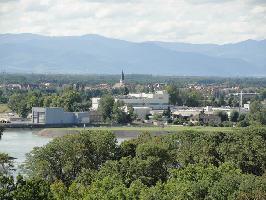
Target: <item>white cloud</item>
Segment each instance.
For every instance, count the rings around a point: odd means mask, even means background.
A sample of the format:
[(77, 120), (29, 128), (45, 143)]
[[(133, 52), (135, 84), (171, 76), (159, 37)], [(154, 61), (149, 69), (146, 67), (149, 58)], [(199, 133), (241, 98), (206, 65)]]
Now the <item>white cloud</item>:
[(50, 35), (81, 35), (91, 33), (117, 38), (135, 41), (157, 40), (172, 41), (180, 41), (196, 43), (220, 43), (235, 42), (247, 39), (265, 39), (266, 35), (266, 0), (260, 0), (192, 0), (37, 0), (0, 0), (0, 33), (16, 33), (27, 32)]

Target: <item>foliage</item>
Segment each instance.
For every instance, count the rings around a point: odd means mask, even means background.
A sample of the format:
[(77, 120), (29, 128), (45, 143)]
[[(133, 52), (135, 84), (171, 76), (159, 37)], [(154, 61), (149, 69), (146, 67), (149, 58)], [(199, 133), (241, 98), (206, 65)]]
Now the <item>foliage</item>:
[(167, 200), (178, 199), (219, 199), (249, 199), (264, 200), (266, 196), (266, 127), (250, 127), (243, 129), (236, 129), (230, 132), (209, 132), (189, 130), (173, 134), (154, 137), (149, 132), (144, 132), (134, 139), (122, 142), (121, 145), (116, 144), (115, 136), (107, 131), (89, 131), (57, 138), (45, 146), (33, 150), (28, 156), (26, 163), (26, 167), (29, 178), (18, 177), (16, 182), (12, 177), (0, 175), (0, 199), (43, 199), (68, 200), (91, 199), (163, 199)]
[(103, 117), (103, 119), (106, 123), (107, 122), (111, 121), (112, 123), (119, 124), (128, 123), (132, 121), (135, 117), (134, 113), (133, 112), (133, 108), (129, 106), (128, 108), (128, 112), (125, 112), (125, 106), (123, 102), (119, 101), (115, 101), (113, 97), (109, 95), (105, 95), (100, 99), (99, 106), (99, 110)]
[(25, 179), (21, 176), (20, 175), (18, 176), (16, 182), (12, 176), (8, 176), (2, 175), (0, 173), (0, 199), (7, 200), (14, 200), (12, 199), (21, 200), (37, 200), (35, 199), (42, 200), (53, 200), (51, 191), (50, 190), (50, 185), (47, 181), (39, 179), (37, 177), (33, 179)]
[(237, 122), (239, 117), (239, 112), (235, 110), (233, 110), (230, 114), (230, 121), (233, 122)]
[(250, 105), (250, 111), (248, 117), (249, 121), (251, 121), (251, 123), (255, 123), (255, 124), (257, 123), (261, 125), (266, 125), (266, 107), (262, 105), (262, 103), (260, 101), (257, 100), (253, 101)]
[(37, 91), (29, 91), (26, 93), (16, 93), (12, 94), (9, 98), (8, 106), (12, 111), (17, 113), (20, 117), (26, 118), (30, 111), (31, 111), (32, 107), (60, 107), (64, 108), (65, 111), (73, 112), (84, 111), (88, 111), (91, 104), (90, 101), (87, 96), (82, 97), (80, 92), (76, 91), (71, 88), (66, 88), (68, 89), (63, 90), (61, 94), (55, 94), (53, 93), (52, 95), (48, 94), (48, 95), (43, 92)]
[(42, 177), (49, 181), (62, 180), (65, 184), (69, 184), (79, 175), (83, 169), (98, 169), (106, 160), (110, 160), (114, 159), (116, 150), (116, 146), (115, 145), (116, 141), (115, 137), (111, 132), (89, 131), (85, 131), (80, 134), (76, 135), (67, 135), (63, 137), (56, 138), (45, 146), (43, 147), (36, 147), (32, 152), (28, 154), (25, 164), (23, 167), (28, 174), (32, 177)]
[(216, 115), (220, 117), (222, 122), (227, 121), (228, 121), (229, 117), (228, 119), (228, 114), (224, 111), (219, 111), (215, 113)]
[(6, 175), (10, 173), (13, 169), (14, 166), (13, 163), (14, 158), (9, 156), (9, 155), (5, 153), (1, 153), (0, 151), (0, 174), (4, 174)]
[(113, 97), (109, 95), (107, 95), (103, 96), (100, 100), (99, 105), (99, 111), (103, 117), (103, 121), (104, 119), (105, 121), (109, 119), (110, 120), (111, 120), (112, 112), (113, 107), (115, 102)]

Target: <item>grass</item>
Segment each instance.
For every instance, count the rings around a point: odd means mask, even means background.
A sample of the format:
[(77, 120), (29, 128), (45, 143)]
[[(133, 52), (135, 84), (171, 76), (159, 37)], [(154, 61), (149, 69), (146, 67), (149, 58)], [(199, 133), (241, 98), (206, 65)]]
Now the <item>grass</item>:
[(7, 104), (0, 104), (0, 113), (2, 113), (11, 112), (11, 111), (8, 106)]
[[(119, 126), (117, 127), (89, 127), (85, 128), (87, 130), (101, 130), (120, 131), (151, 131), (149, 132), (164, 131), (175, 132), (188, 130), (205, 131), (211, 132), (214, 131), (232, 131), (237, 129), (238, 128), (226, 127), (212, 127), (194, 126), (167, 126), (163, 128), (161, 127), (142, 127), (124, 126)], [(52, 128), (50, 129), (59, 130), (75, 130), (79, 131), (80, 130), (84, 130), (84, 128), (79, 127), (80, 128)]]

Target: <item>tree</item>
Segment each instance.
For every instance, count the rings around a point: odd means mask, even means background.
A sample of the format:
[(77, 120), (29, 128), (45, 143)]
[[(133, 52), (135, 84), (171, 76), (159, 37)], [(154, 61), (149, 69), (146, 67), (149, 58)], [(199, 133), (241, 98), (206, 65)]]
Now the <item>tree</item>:
[(27, 105), (27, 101), (25, 95), (19, 94), (14, 94), (10, 96), (8, 104), (9, 108), (13, 111), (17, 113), (20, 117), (25, 118), (26, 118), (29, 112), (30, 111), (28, 106)]
[(262, 103), (258, 100), (253, 101), (250, 105), (250, 111), (248, 116), (249, 120), (253, 123), (257, 123), (262, 125), (266, 125), (266, 107), (262, 105)]
[(220, 117), (222, 122), (227, 121), (229, 120), (228, 115), (226, 112), (222, 111), (219, 111), (215, 114)]
[(8, 154), (4, 153), (0, 153), (0, 174), (8, 175), (8, 174), (15, 169), (13, 169), (14, 165), (13, 162), (14, 158), (9, 156)]
[(14, 190), (16, 189), (14, 181), (14, 178), (11, 176), (7, 176), (0, 173), (0, 199), (3, 200), (13, 200), (14, 194)]
[(104, 96), (100, 99), (99, 106), (99, 110), (103, 117), (104, 122), (105, 121), (109, 119), (110, 121), (112, 117), (112, 113), (113, 107), (115, 102), (113, 97), (109, 95), (106, 95)]
[(129, 89), (126, 87), (124, 87), (123, 95), (124, 93), (124, 95), (128, 95), (129, 93)]
[(239, 117), (239, 112), (235, 110), (233, 110), (230, 114), (230, 121), (233, 122), (237, 122)]
[(43, 147), (35, 147), (27, 156), (25, 163), (23, 167), (26, 173), (32, 177), (40, 177), (52, 182), (56, 180), (62, 180), (67, 186), (80, 174), (83, 169), (97, 169), (107, 160), (111, 160), (115, 158), (116, 146), (116, 141), (115, 136), (111, 132), (105, 131), (85, 131), (81, 133), (74, 135), (68, 135), (58, 138), (56, 138)]
[(77, 107), (76, 105), (75, 107), (76, 103), (80, 103), (82, 100), (79, 92), (78, 92), (74, 90), (71, 89), (69, 90), (64, 91), (63, 95), (61, 97), (62, 101), (60, 102), (64, 103), (60, 106), (62, 107), (66, 110), (64, 111), (72, 112), (77, 111)]
[(186, 91), (185, 96), (184, 105), (186, 105), (190, 107), (196, 107), (200, 105), (200, 100), (204, 98), (202, 96), (199, 92), (193, 91)]
[(174, 85), (168, 85), (166, 89), (169, 95), (169, 103), (172, 105), (182, 105), (183, 103), (181, 98), (181, 94), (179, 89)]
[(127, 123), (128, 121), (128, 116), (126, 112), (124, 110), (124, 104), (122, 102), (116, 101), (118, 102), (115, 102), (112, 109), (112, 113), (111, 116), (112, 122), (119, 124), (123, 123)]
[(37, 200), (35, 199), (42, 200), (53, 200), (52, 195), (50, 188), (50, 184), (46, 181), (37, 177), (36, 177), (32, 179), (26, 179), (20, 175), (17, 177), (16, 186), (14, 192), (14, 199), (19, 200), (26, 200), (24, 199), (31, 200)]

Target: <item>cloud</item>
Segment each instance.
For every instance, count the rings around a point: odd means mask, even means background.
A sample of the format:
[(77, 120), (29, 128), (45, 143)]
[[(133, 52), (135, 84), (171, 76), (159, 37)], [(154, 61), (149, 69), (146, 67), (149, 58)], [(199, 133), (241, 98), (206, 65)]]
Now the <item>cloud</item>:
[(90, 33), (103, 35), (111, 37), (135, 41), (157, 40), (190, 42), (195, 43), (220, 43), (235, 42), (248, 39), (265, 39), (266, 33), (266, 8), (265, 1), (261, 0), (227, 0), (223, 1), (219, 0), (148, 0), (37, 0), (26, 0), (20, 1), (12, 0), (6, 1), (0, 5), (0, 33), (15, 33), (28, 32), (49, 35), (82, 35)]

